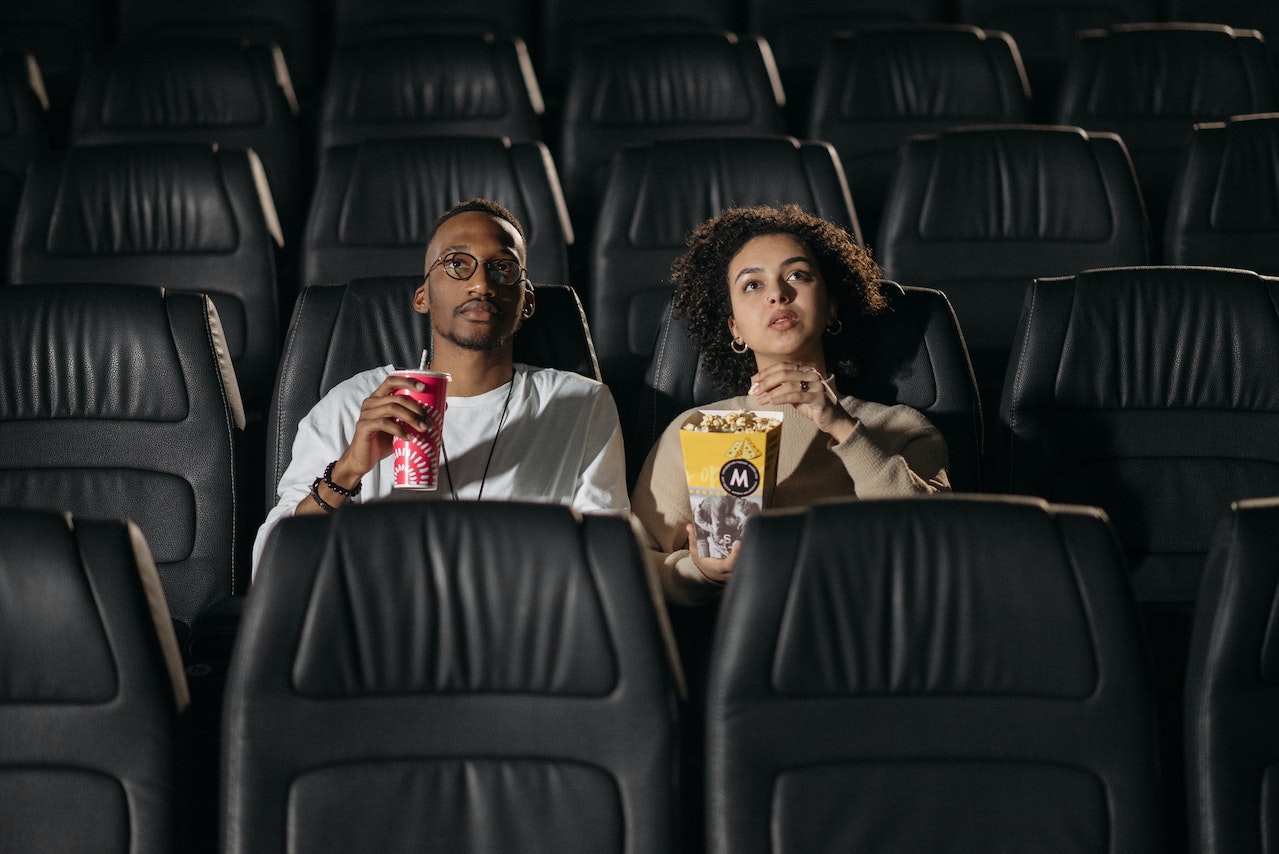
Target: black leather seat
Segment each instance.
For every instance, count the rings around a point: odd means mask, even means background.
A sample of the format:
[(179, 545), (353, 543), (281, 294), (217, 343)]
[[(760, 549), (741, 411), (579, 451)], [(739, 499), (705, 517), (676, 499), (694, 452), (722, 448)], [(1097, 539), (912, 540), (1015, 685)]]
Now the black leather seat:
[[(867, 357), (858, 352), (858, 376), (846, 391), (862, 399), (888, 404), (906, 404), (925, 414), (946, 438), (949, 451), (948, 477), (955, 491), (977, 491), (980, 485), (981, 415), (978, 392), (962, 335), (945, 296), (937, 291), (883, 282), (883, 289), (888, 305), (879, 317), (876, 339)], [(683, 411), (742, 393), (716, 387), (702, 368), (699, 349), (690, 336), (684, 319), (672, 317), (669, 302), (661, 313), (661, 323), (640, 399), (639, 415), (627, 445), (628, 456), (635, 472), (670, 421)], [(846, 337), (830, 340), (850, 344)]]
[(1048, 120), (1051, 116), (1074, 47), (1077, 30), (1163, 20), (1163, 3), (1154, 0), (1010, 0), (955, 0), (954, 21), (1008, 32), (1017, 43), (1026, 65), (1035, 99), (1035, 114), (1038, 119)]
[[(1092, 267), (1149, 263), (1150, 234), (1137, 181), (1122, 141), (1109, 134), (1090, 134), (1075, 128), (1008, 126), (959, 128), (913, 138), (902, 145), (875, 252), (889, 279), (944, 291), (954, 307), (971, 354), (987, 416), (997, 412), (1013, 337), (1026, 290), (1033, 277), (1071, 274)], [(994, 420), (989, 418), (987, 434), (994, 436)]]
[(1219, 121), (1233, 115), (1279, 110), (1279, 84), (1259, 32), (1209, 24), (1139, 24), (1080, 32), (1064, 76), (1056, 111), (1056, 121), (1092, 130), (1118, 133), (1131, 153), (1154, 234), (1162, 235), (1166, 220), (1169, 197), (1181, 171), (1196, 122)]
[[(421, 275), (359, 279), (339, 285), (309, 287), (302, 293), (295, 308), (281, 362), (268, 424), (266, 507), (277, 504), (276, 485), (289, 464), (298, 422), (333, 386), (363, 370), (389, 364), (399, 367), (418, 366), (423, 349), (432, 346), (429, 316), (417, 313), (412, 306), (413, 293), (423, 280)], [(596, 380), (601, 378), (585, 317), (575, 291), (566, 285), (537, 285), (537, 310), (515, 336), (515, 358), (517, 362), (574, 371)]]
[(580, 232), (589, 232), (607, 181), (613, 153), (624, 146), (675, 138), (728, 137), (782, 134), (785, 130), (781, 84), (775, 67), (762, 40), (720, 32), (622, 36), (583, 44), (570, 74), (562, 113), (560, 139), (556, 153), (569, 211)]
[(766, 39), (774, 55), (787, 96), (788, 113), (799, 116), (806, 115), (804, 111), (796, 112), (790, 109), (796, 102), (807, 105), (824, 44), (834, 35), (865, 27), (939, 23), (950, 20), (949, 5), (941, 0), (747, 0), (747, 30)]
[(494, 200), (508, 207), (524, 225), (528, 246), (528, 274), (535, 282), (568, 282), (567, 247), (574, 237), (549, 151), (543, 143), (513, 143), (498, 137), (421, 137), (368, 141), (357, 145), (336, 147), (326, 150), (312, 202), (302, 259), (303, 285), (340, 283), (359, 277), (421, 274), (424, 268), (425, 237), (437, 213), (474, 196)]
[(707, 718), (708, 841), (713, 854), (789, 851), (998, 851), (1155, 852), (1164, 850), (1149, 673), (1122, 558), (1105, 516), (1097, 511), (987, 495), (830, 503), (795, 511), (769, 511), (751, 520), (721, 606), (711, 666)]
[(279, 49), (274, 46), (241, 44), (228, 40), (170, 40), (128, 42), (86, 57), (74, 105), (69, 140), (71, 145), (166, 142), (214, 144), (223, 147), (253, 149), (263, 164), (288, 250), (295, 253), (304, 215), (309, 179), (302, 168), (296, 97), (288, 78), (279, 79)]
[(1190, 826), (1190, 850), (1196, 854), (1260, 854), (1270, 849), (1279, 809), (1271, 795), (1279, 748), (1272, 725), (1279, 711), (1272, 609), (1279, 589), (1279, 500), (1269, 498), (1236, 502), (1223, 516), (1210, 549), (1198, 598), (1186, 677), (1185, 729)]
[(833, 143), (845, 169), (866, 241), (873, 247), (878, 244), (879, 225), (900, 144), (911, 135), (941, 131), (950, 126), (1025, 122), (1030, 120), (1030, 92), (1017, 47), (1005, 33), (957, 25), (929, 25), (866, 27), (807, 45), (810, 52), (818, 51), (821, 57), (812, 85), (812, 102), (804, 123), (806, 137)]
[(331, 32), (333, 45), (342, 46), (392, 35), (455, 33), (491, 33), (498, 36), (517, 36), (527, 38), (532, 34), (532, 5), (521, 0), (486, 0), (482, 3), (451, 0), (330, 0)]
[(627, 852), (665, 854), (673, 850), (677, 809), (674, 781), (676, 683), (668, 654), (669, 637), (652, 597), (638, 540), (627, 519), (616, 516), (578, 517), (565, 507), (497, 502), (388, 502), (342, 508), (330, 517), (300, 516), (283, 520), (269, 544), (249, 602), (227, 685), (223, 823), (226, 852), (415, 851)]
[(0, 511), (0, 656), (0, 819), (0, 851), (128, 851), (137, 854), (167, 854), (179, 848), (181, 719), (188, 704), (187, 688), (168, 611), (157, 591), (156, 570), (139, 529), (121, 520), (93, 519), (56, 512), (9, 508)]
[(238, 435), (245, 424), (218, 317), (207, 296), (157, 288), (93, 283), (86, 285), (0, 287), (0, 488), (0, 506), (58, 509), (81, 515), (131, 519), (146, 537), (173, 618), (187, 625), (210, 604), (247, 587), (249, 538), (245, 541), (235, 493)]
[(1248, 269), (1268, 275), (1279, 275), (1279, 113), (1233, 117), (1225, 122), (1196, 124), (1187, 160), (1172, 194), (1164, 238), (1166, 263), (1181, 265), (1209, 265)]
[(1279, 7), (1267, 0), (1166, 0), (1164, 21), (1208, 21), (1228, 25), (1238, 29), (1254, 29), (1261, 32), (1273, 60), (1279, 60)]
[(310, 0), (223, 0), (214, 4), (199, 0), (114, 0), (117, 15), (115, 35), (119, 42), (158, 39), (219, 39), (262, 46), (279, 45), (287, 68), (287, 72), (304, 104), (314, 98), (324, 79), (325, 50), (322, 40), (324, 5)]
[(591, 251), (590, 290), (585, 299), (604, 379), (613, 391), (625, 430), (635, 416), (643, 375), (650, 360), (662, 310), (671, 295), (670, 265), (684, 250), (688, 234), (697, 226), (730, 206), (793, 203), (844, 228), (860, 243), (857, 219), (836, 152), (826, 143), (801, 143), (789, 137), (770, 137), (664, 140), (641, 146), (625, 146), (616, 156), (601, 206)]
[(0, 263), (6, 271), (10, 239), (28, 166), (38, 154), (46, 150), (50, 144), (46, 107), (47, 96), (43, 91), (39, 67), (32, 55), (0, 48)]
[(48, 122), (52, 141), (56, 147), (65, 144), (70, 111), (84, 55), (108, 43), (112, 32), (112, 5), (98, 0), (11, 0), (0, 4), (0, 50), (33, 55), (40, 69), (49, 102)]
[(194, 144), (139, 143), (82, 147), (47, 153), (32, 164), (14, 232), (9, 279), (16, 284), (34, 284), (111, 282), (150, 285), (209, 294), (217, 308), (249, 418), (259, 425), (271, 392), (278, 356), (281, 327), (275, 270), (273, 204), (256, 156), (249, 151)]
[(513, 37), (448, 32), (373, 39), (336, 48), (323, 96), (318, 137), (320, 152), (332, 146), (355, 144), (366, 140), (431, 135), (504, 136), (518, 142), (541, 140), (543, 105), (539, 86), (523, 41)]

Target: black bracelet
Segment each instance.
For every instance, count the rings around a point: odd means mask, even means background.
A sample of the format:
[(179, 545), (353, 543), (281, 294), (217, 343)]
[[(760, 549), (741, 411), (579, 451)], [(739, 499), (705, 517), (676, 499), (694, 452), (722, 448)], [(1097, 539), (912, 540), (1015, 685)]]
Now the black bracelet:
[(334, 483), (331, 478), (332, 473), (336, 464), (336, 460), (327, 465), (323, 475), (323, 483), (332, 491), (347, 498), (351, 498), (360, 494), (362, 487), (362, 479), (351, 489), (344, 488)]
[(332, 512), (336, 510), (336, 507), (326, 502), (319, 494), (319, 487), (323, 479), (318, 476), (312, 483), (310, 491), (310, 496), (320, 508), (326, 512)]

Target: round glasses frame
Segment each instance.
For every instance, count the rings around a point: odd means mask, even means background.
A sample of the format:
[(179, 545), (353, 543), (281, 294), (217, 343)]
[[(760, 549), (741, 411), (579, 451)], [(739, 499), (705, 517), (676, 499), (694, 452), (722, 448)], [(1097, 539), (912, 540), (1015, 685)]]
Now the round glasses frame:
[[(495, 286), (514, 287), (526, 279), (526, 268), (512, 260), (503, 259), (481, 262), (474, 256), (469, 253), (459, 251), (442, 254), (428, 269), (426, 273), (427, 278), (435, 267), (444, 264), (443, 269), (447, 276), (459, 281), (469, 281), (481, 265), (485, 268), (487, 280)], [(463, 265), (456, 267), (449, 265), (453, 261), (462, 261)]]

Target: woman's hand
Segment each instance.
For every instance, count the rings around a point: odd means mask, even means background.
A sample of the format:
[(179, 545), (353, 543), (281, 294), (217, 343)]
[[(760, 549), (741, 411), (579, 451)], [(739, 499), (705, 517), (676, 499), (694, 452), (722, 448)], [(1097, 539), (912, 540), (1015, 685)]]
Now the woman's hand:
[(723, 558), (714, 558), (699, 556), (696, 544), (696, 533), (694, 525), (690, 523), (687, 527), (690, 556), (698, 570), (708, 581), (721, 586), (726, 584), (732, 572), (740, 547), (740, 541), (735, 541), (730, 548), (728, 556)]
[(762, 369), (752, 376), (751, 394), (755, 394), (759, 403), (771, 405), (790, 404), (815, 423), (818, 428), (832, 437), (836, 443), (843, 443), (851, 434), (858, 423), (841, 405), (816, 368), (812, 366), (793, 363), (775, 363)]

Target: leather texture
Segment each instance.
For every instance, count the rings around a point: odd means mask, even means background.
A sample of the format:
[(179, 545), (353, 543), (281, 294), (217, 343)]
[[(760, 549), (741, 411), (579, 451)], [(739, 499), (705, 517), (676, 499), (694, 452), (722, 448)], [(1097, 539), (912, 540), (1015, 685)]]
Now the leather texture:
[(245, 150), (217, 148), (210, 144), (137, 143), (81, 147), (48, 153), (33, 163), (21, 204), (10, 263), (10, 280), (17, 284), (112, 283), (147, 285), (208, 293), (217, 309), (249, 417), (259, 420), (268, 402), (278, 360), (280, 327), (274, 253), (249, 155)]
[(1001, 496), (951, 496), (910, 499), (819, 503), (805, 510), (773, 511), (750, 520), (733, 577), (722, 601), (713, 649), (707, 711), (709, 848), (714, 854), (830, 850), (883, 852), (1041, 850), (1047, 839), (1058, 852), (1153, 852), (1162, 850), (1155, 723), (1146, 657), (1120, 550), (1103, 513)]
[(1235, 117), (1223, 122), (1196, 124), (1184, 169), (1173, 190), (1165, 239), (1165, 257), (1170, 264), (1224, 266), (1250, 269), (1265, 275), (1279, 275), (1279, 112)]
[(785, 133), (780, 80), (763, 41), (722, 32), (621, 36), (580, 46), (564, 100), (557, 157), (570, 214), (579, 225), (593, 221), (607, 183), (613, 154), (623, 147), (662, 139), (769, 135)]
[(1239, 270), (1181, 267), (1140, 267), (1085, 271), (1073, 277), (1037, 280), (1029, 288), (1012, 355), (1008, 385), (1001, 409), (1003, 461), (1012, 491), (1058, 501), (1102, 506), (1110, 516), (1130, 558), (1135, 589), (1142, 602), (1193, 602), (1213, 528), (1232, 501), (1279, 493), (1279, 281)]
[[(922, 412), (943, 433), (949, 449), (949, 479), (955, 491), (976, 491), (979, 487), (982, 420), (977, 388), (962, 335), (945, 296), (936, 290), (903, 287), (889, 281), (881, 285), (888, 305), (879, 317), (879, 331), (868, 356), (857, 359), (859, 373), (847, 391), (862, 399), (888, 404), (904, 403)], [(668, 424), (684, 410), (742, 393), (738, 390), (716, 388), (701, 365), (700, 351), (688, 332), (686, 321), (672, 317), (669, 301), (662, 311), (659, 334), (647, 372), (634, 437), (627, 449), (634, 462), (641, 462)], [(833, 343), (852, 344), (841, 337), (827, 339)], [(834, 360), (850, 355), (836, 353)]]
[(855, 31), (836, 35), (827, 42), (813, 78), (811, 102), (805, 125), (808, 137), (834, 144), (848, 177), (863, 233), (871, 246), (878, 246), (879, 226), (901, 144), (912, 135), (939, 132), (950, 126), (1030, 122), (1030, 89), (1017, 46), (1006, 33), (959, 25), (920, 24), (912, 26), (861, 27)]
[[(323, 396), (337, 384), (363, 370), (390, 364), (400, 367), (417, 367), (424, 348), (430, 349), (432, 335), (429, 316), (420, 314), (412, 306), (413, 294), (422, 281), (419, 275), (358, 279), (339, 285), (320, 285), (307, 288), (299, 298), (292, 317), (268, 420), (267, 469), (267, 508), (277, 504), (276, 486), (290, 461), (297, 424)], [(536, 285), (537, 310), (521, 327), (514, 340), (516, 362), (573, 371), (598, 380), (599, 371), (589, 330), (577, 293), (565, 285)]]
[(1256, 30), (1235, 30), (1220, 24), (1135, 24), (1081, 32), (1064, 75), (1056, 112), (1058, 122), (1119, 134), (1131, 154), (1154, 234), (1162, 235), (1169, 210), (1169, 199), (1191, 142), (1194, 122), (1219, 121), (1235, 115), (1279, 110), (1279, 85), (1263, 40)]
[(180, 738), (179, 719), (187, 704), (187, 692), (172, 626), (146, 546), (137, 529), (123, 520), (91, 519), (52, 511), (9, 508), (0, 511), (0, 706), (0, 849), (10, 851), (110, 850), (162, 854), (177, 849)]
[(573, 236), (552, 157), (543, 142), (513, 143), (498, 137), (457, 136), (370, 140), (357, 145), (328, 148), (316, 180), (302, 258), (303, 285), (342, 283), (353, 278), (388, 275), (421, 275), (424, 267), (424, 240), (439, 213), (462, 201), (478, 197), (500, 202), (513, 212), (525, 230), (528, 247), (527, 272), (534, 282), (568, 282), (567, 246)]
[(903, 144), (884, 215), (876, 257), (892, 280), (942, 290), (952, 302), (971, 353), (984, 405), (993, 414), (1002, 393), (1008, 356), (1026, 288), (1035, 276), (1067, 275), (1095, 267), (1144, 264), (1150, 262), (1150, 234), (1137, 181), (1122, 140), (1110, 134), (1090, 134), (1077, 128), (1032, 126), (970, 126), (912, 138)]
[(240, 44), (233, 41), (171, 39), (145, 42), (136, 41), (100, 51), (86, 58), (73, 108), (69, 145), (86, 145), (149, 142), (211, 143), (222, 147), (253, 149), (262, 162), (290, 252), (301, 229), (306, 194), (297, 118), (288, 96), (277, 80), (273, 53), (269, 46)]
[(414, 0), (332, 0), (328, 5), (330, 20), (330, 33), (333, 45), (344, 46), (391, 36), (401, 36), (410, 33), (424, 35), (443, 32), (527, 37), (534, 32), (532, 7), (522, 0), (491, 0), (482, 4), (459, 0), (435, 0), (427, 4)]
[(635, 529), (621, 516), (577, 516), (562, 506), (494, 502), (389, 502), (343, 509), (331, 516), (285, 519), (267, 548), (228, 675), (224, 775), (226, 852), (277, 852), (309, 850), (599, 852), (668, 854), (675, 840), (675, 682)]
[(135, 285), (51, 285), (0, 287), (0, 506), (60, 509), (79, 515), (131, 519), (147, 538), (172, 616), (187, 625), (206, 606), (247, 586), (248, 574), (237, 572), (236, 470), (238, 441), (245, 421), (216, 312), (206, 296)]
[(244, 43), (265, 47), (276, 45), (281, 49), (287, 68), (287, 75), (303, 100), (312, 97), (320, 88), (326, 72), (321, 40), (321, 9), (308, 0), (228, 0), (214, 4), (168, 0), (116, 0), (116, 40), (126, 42), (160, 39), (188, 40), (193, 38)]
[(793, 203), (844, 228), (860, 243), (858, 222), (837, 154), (829, 144), (774, 136), (663, 140), (623, 148), (615, 158), (599, 212), (591, 253), (589, 316), (603, 375), (613, 390), (625, 426), (635, 417), (644, 371), (651, 358), (662, 310), (671, 295), (670, 266), (685, 249), (687, 236), (694, 228), (729, 206)]
[(501, 136), (520, 143), (541, 140), (541, 96), (523, 40), (482, 34), (440, 33), (375, 39), (341, 47), (335, 50), (322, 101), (318, 140), (321, 153), (331, 146), (355, 144), (366, 140), (428, 135)]
[(1279, 636), (1276, 631), (1276, 605), (1279, 585), (1279, 501), (1272, 498), (1236, 502), (1222, 515), (1209, 551), (1196, 606), (1186, 677), (1185, 739), (1191, 851), (1200, 854), (1260, 854), (1271, 851), (1279, 821), (1274, 789), (1279, 780), (1279, 745), (1274, 736), (1273, 722), (1279, 711), (1275, 688), (1279, 681)]

